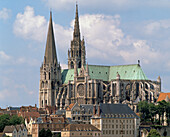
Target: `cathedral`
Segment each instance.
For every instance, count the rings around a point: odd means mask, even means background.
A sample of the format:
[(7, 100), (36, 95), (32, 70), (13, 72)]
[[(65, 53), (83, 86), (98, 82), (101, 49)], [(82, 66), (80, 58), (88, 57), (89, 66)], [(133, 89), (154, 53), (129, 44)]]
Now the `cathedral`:
[(139, 61), (138, 64), (128, 65), (109, 66), (101, 65), (89, 65), (86, 61), (86, 53), (84, 36), (82, 40), (81, 38), (79, 24), (78, 7), (76, 4), (76, 12), (74, 26), (73, 39), (68, 50), (68, 69), (62, 69), (58, 61), (56, 51), (52, 20), (52, 14), (50, 11), (50, 18), (46, 43), (45, 53), (43, 62), (40, 68), (39, 96), (39, 108), (44, 108), (47, 106), (54, 106), (58, 109), (63, 109), (67, 108), (70, 104), (74, 103), (83, 104), (91, 104), (108, 103), (119, 104), (117, 103), (127, 104), (135, 111), (137, 111), (137, 104), (141, 101), (145, 100), (149, 102), (155, 103), (161, 91), (161, 79), (159, 76), (156, 81), (152, 81), (148, 79), (142, 70)]

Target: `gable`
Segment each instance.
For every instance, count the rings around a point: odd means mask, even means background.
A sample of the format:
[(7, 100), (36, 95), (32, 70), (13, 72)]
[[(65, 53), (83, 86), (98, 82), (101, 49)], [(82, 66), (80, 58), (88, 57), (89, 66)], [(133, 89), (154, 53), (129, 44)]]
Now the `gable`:
[(160, 93), (157, 101), (158, 102), (166, 99), (167, 96), (170, 100), (170, 93)]

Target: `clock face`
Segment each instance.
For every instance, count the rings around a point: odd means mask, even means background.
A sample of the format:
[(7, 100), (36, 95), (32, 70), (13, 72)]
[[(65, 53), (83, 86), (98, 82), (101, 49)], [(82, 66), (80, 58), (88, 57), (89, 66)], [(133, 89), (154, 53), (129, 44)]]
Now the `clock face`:
[(77, 89), (80, 96), (83, 96), (84, 94), (84, 85), (83, 84), (79, 84)]

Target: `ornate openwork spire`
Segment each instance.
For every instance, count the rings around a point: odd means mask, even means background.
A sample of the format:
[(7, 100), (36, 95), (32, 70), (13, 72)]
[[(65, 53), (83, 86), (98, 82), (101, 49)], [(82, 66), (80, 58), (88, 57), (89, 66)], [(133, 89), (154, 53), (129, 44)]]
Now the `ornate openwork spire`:
[(76, 2), (76, 12), (75, 21), (74, 28), (73, 39), (76, 39), (74, 38), (79, 39), (80, 39), (80, 35), (79, 22), (78, 9), (78, 5)]
[(57, 57), (55, 43), (54, 35), (53, 30), (52, 17), (52, 13), (50, 10), (50, 17), (48, 31), (47, 39), (46, 44), (45, 54), (44, 59), (44, 63), (47, 64), (53, 64), (57, 63), (55, 64), (59, 63), (57, 61)]

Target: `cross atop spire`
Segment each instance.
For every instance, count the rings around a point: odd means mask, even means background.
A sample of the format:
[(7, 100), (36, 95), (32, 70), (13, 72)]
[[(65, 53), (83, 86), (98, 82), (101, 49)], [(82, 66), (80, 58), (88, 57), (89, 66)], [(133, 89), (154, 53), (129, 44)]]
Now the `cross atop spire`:
[(76, 38), (80, 39), (80, 35), (79, 22), (78, 9), (78, 4), (76, 2), (76, 12), (75, 21), (74, 28), (73, 39)]
[(57, 59), (56, 49), (55, 44), (54, 34), (53, 30), (52, 17), (52, 13), (50, 10), (50, 17), (48, 31), (47, 39), (46, 44), (45, 54), (44, 59), (44, 63), (47, 64), (56, 64), (54, 63), (58, 64)]

